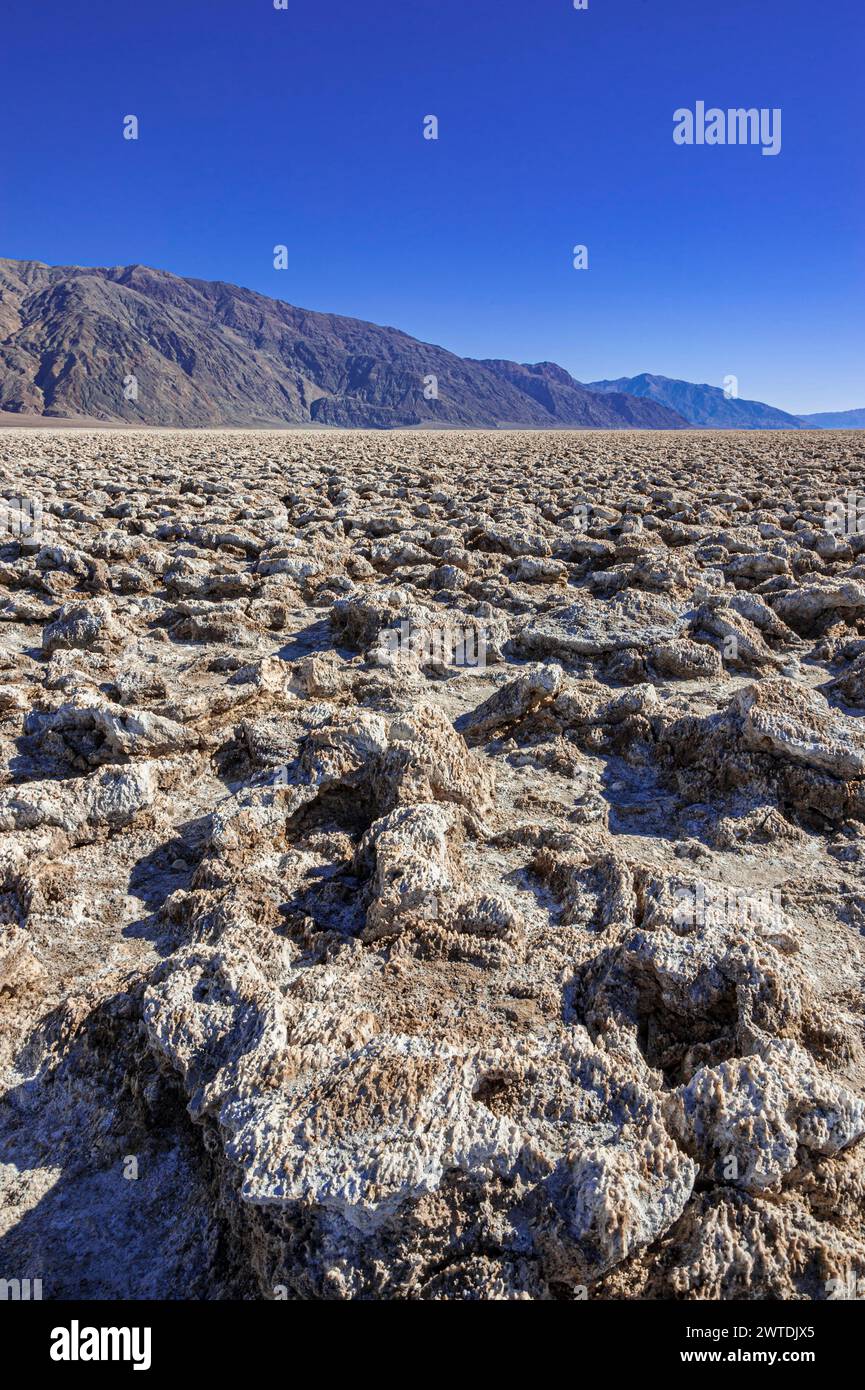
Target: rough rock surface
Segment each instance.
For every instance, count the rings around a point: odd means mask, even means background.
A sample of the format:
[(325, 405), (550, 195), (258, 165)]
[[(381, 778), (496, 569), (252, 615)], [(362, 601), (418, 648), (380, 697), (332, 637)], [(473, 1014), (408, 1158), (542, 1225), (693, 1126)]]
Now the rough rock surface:
[(186, 278), (139, 264), (109, 267), (58, 266), (0, 258), (0, 411), (68, 420), (111, 421), (178, 427), (307, 424), (372, 428), (426, 425), (541, 428), (687, 428), (688, 420), (658, 401), (613, 391), (589, 391), (554, 362), (522, 363), (464, 358), (390, 327), (302, 308), (226, 282)]
[(0, 1278), (42, 1278), (45, 1297), (404, 1299), (831, 1298), (865, 1280), (865, 939), (865, 593), (857, 541), (825, 530), (826, 507), (860, 478), (865, 448), (855, 435), (439, 435), (20, 432), (0, 435), (0, 491), (41, 501), (40, 527), (0, 537)]

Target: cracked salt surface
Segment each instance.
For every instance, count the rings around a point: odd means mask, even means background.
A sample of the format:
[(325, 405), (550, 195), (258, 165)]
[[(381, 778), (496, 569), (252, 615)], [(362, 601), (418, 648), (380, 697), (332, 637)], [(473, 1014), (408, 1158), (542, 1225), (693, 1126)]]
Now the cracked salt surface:
[[(863, 1190), (865, 823), (865, 569), (858, 535), (829, 541), (824, 519), (861, 476), (865, 447), (856, 434), (557, 434), (487, 434), (6, 432), (0, 438), (2, 492), (42, 497), (43, 534), (6, 538), (0, 550), (0, 1195), (0, 1274), (44, 1279), (44, 1297), (270, 1297), (277, 1285), (302, 1298), (569, 1299), (580, 1284), (599, 1298), (822, 1298), (865, 1273)], [(440, 635), (483, 635), (486, 664), (454, 668)]]

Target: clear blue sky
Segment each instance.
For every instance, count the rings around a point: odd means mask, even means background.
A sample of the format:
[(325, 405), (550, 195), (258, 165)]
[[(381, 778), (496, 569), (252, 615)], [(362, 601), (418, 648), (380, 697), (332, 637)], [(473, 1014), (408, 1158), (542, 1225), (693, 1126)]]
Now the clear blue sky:
[[(0, 63), (0, 255), (70, 264), (146, 263), (184, 274), (239, 283), (298, 304), (388, 323), (467, 355), (556, 360), (584, 380), (649, 371), (716, 384), (734, 373), (742, 394), (800, 412), (865, 406), (865, 122), (862, 74), (865, 33), (864, 0), (591, 0), (585, 12), (568, 0), (292, 0), (279, 12), (270, 0), (4, 1)], [(672, 142), (673, 111), (700, 100), (710, 106), (781, 107), (783, 146), (774, 159), (751, 147), (678, 147)], [(589, 247), (589, 271), (572, 269), (571, 247)], [(123, 116), (140, 119), (139, 141), (122, 139)], [(289, 270), (274, 271), (272, 247), (289, 246)], [(422, 139), (422, 119), (439, 117), (439, 141)]]

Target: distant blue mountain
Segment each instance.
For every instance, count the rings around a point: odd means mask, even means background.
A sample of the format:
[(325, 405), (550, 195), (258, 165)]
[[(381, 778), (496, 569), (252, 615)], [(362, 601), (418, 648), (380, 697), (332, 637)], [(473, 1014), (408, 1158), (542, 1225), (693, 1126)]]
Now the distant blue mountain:
[(588, 389), (594, 391), (625, 394), (651, 400), (672, 409), (695, 426), (719, 429), (804, 429), (810, 427), (800, 418), (760, 402), (728, 397), (721, 388), (644, 373), (635, 377), (586, 383)]
[(841, 412), (825, 412), (799, 417), (804, 421), (808, 428), (817, 429), (865, 429), (865, 407)]

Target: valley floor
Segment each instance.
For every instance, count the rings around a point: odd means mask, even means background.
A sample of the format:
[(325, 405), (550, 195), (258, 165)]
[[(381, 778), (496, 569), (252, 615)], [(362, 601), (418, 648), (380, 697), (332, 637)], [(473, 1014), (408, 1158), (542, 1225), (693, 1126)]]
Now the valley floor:
[(865, 723), (865, 517), (858, 529), (865, 437), (851, 433), (196, 432), (4, 428), (0, 443), (0, 1280), (42, 1279), (44, 1298), (559, 1299), (854, 1298), (865, 1286)]

